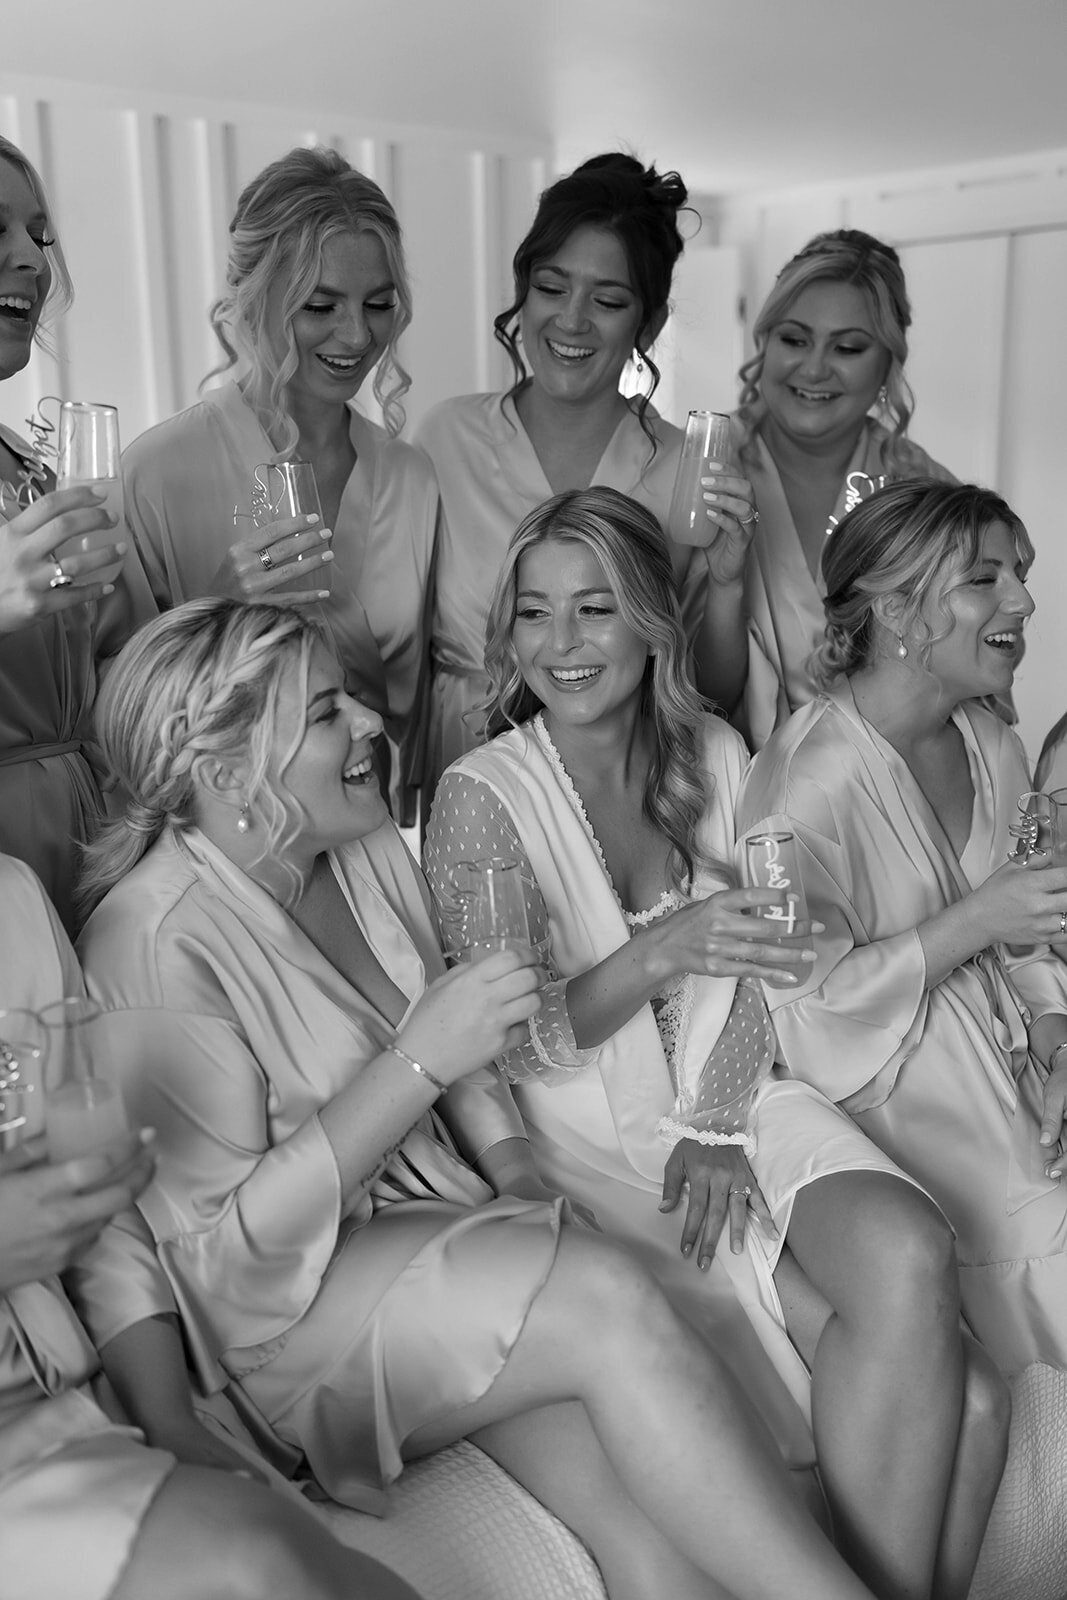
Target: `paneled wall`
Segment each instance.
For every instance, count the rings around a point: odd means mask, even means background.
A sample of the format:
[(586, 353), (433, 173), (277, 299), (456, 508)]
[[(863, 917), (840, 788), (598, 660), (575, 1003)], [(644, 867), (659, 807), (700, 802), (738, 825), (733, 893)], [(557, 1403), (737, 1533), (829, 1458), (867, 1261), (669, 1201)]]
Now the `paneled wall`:
[[(912, 432), (919, 443), (958, 476), (996, 487), (1026, 521), (1038, 550), (1031, 588), (1039, 606), (1030, 627), (1028, 653), (1016, 681), (1021, 731), (1028, 750), (1035, 756), (1047, 729), (1067, 708), (1067, 536), (1063, 488), (1064, 428), (1060, 384), (1067, 356), (1067, 151), (1018, 160), (774, 195), (704, 202), (707, 235), (739, 260), (748, 347), (752, 322), (780, 266), (818, 230), (859, 227), (898, 246), (904, 262), (914, 311), (908, 374), (918, 402)], [(728, 374), (710, 376), (711, 387)]]
[(125, 440), (196, 399), (197, 386), (221, 355), (206, 317), (222, 283), (229, 221), (239, 189), (265, 164), (296, 144), (329, 143), (386, 188), (405, 227), (416, 312), (400, 355), (415, 381), (406, 402), (410, 420), (448, 394), (498, 386), (506, 369), (491, 336), (491, 319), (510, 299), (510, 257), (546, 180), (548, 147), (417, 128), (370, 126), (350, 116), (310, 111), (305, 117), (248, 106), (201, 104), (10, 78), (0, 80), (0, 131), (21, 146), (45, 175), (77, 291), (74, 309), (54, 331), (55, 358), (36, 354), (28, 370), (0, 390), (0, 419), (17, 428), (43, 394), (116, 402)]

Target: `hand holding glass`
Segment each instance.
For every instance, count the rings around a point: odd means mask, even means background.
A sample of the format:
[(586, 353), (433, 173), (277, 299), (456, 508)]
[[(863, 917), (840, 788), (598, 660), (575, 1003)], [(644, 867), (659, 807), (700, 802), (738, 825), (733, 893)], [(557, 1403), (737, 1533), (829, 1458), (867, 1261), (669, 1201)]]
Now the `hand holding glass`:
[[(251, 519), (257, 529), (266, 529), (276, 521), (315, 514), (321, 530), (323, 518), (313, 463), (302, 460), (291, 460), (277, 463), (262, 463), (255, 466), (251, 489)], [(332, 574), (330, 564), (317, 562), (309, 568), (307, 564), (310, 555), (321, 553), (315, 550), (276, 563), (284, 575), (284, 590), (289, 591), (330, 591)], [(242, 515), (235, 506), (235, 522)]]
[(128, 1142), (129, 1128), (120, 1091), (115, 1084), (95, 1078), (93, 1071), (94, 1054), (99, 1050), (102, 1032), (100, 1008), (91, 1000), (73, 996), (50, 1005), (38, 1013), (48, 1039), (50, 1077), (59, 1084), (45, 1096), (45, 1123), (50, 1159), (54, 1164)]
[(709, 463), (715, 461), (721, 466), (728, 462), (731, 449), (730, 416), (705, 410), (691, 410), (688, 414), (680, 459), (667, 520), (667, 534), (675, 543), (704, 548), (712, 543), (718, 530), (708, 516), (701, 479), (709, 475)]
[(24, 1009), (0, 1010), (0, 1151), (8, 1151), (42, 1132), (44, 1125), (44, 1092), (43, 1069), (46, 1050), (45, 1031), (36, 1014)]
[[(124, 520), (124, 509), (117, 408), (106, 404), (66, 401), (60, 406), (57, 470), (57, 488), (89, 487), (106, 493), (101, 508), (116, 518), (116, 525), (99, 528), (66, 541), (55, 553), (60, 562), (67, 555), (87, 553), (115, 543)], [(82, 585), (112, 582), (121, 569), (123, 561), (121, 556), (115, 561), (73, 580)]]
[[(778, 891), (783, 895), (782, 903), (758, 908), (755, 913), (759, 920), (776, 924), (781, 933), (789, 938), (792, 946), (801, 951), (813, 949), (810, 935), (795, 937), (796, 923), (808, 920), (808, 910), (797, 856), (795, 836), (790, 832), (757, 834), (745, 840), (749, 883), (752, 887)], [(784, 984), (765, 977), (763, 981), (774, 988)]]

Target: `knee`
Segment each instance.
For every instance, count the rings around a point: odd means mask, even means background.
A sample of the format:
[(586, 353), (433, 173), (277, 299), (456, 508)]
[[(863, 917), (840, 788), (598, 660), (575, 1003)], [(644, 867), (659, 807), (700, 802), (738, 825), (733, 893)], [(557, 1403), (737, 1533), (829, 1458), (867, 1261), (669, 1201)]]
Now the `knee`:
[(986, 1452), (1002, 1461), (1006, 1454), (1012, 1406), (1009, 1386), (984, 1350), (969, 1338), (965, 1342), (965, 1366), (963, 1408), (960, 1431), (980, 1442)]
[(909, 1189), (906, 1193), (895, 1196), (892, 1205), (887, 1207), (873, 1244), (873, 1264), (882, 1292), (875, 1295), (875, 1307), (880, 1315), (893, 1308), (909, 1316), (957, 1323), (959, 1311), (959, 1279), (954, 1236), (948, 1222), (934, 1204), (917, 1191)]
[(603, 1336), (633, 1332), (656, 1324), (671, 1314), (662, 1290), (647, 1269), (623, 1246), (601, 1236), (565, 1230), (562, 1243), (566, 1242), (567, 1268), (573, 1276), (566, 1299), (587, 1338), (591, 1325), (597, 1327)]

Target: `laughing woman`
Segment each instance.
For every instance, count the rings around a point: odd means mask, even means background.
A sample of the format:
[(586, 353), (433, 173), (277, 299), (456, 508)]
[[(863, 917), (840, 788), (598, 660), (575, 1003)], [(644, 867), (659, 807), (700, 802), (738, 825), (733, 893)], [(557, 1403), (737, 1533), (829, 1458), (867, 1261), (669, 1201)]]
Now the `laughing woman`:
[(767, 993), (790, 1070), (844, 1106), (869, 1136), (937, 1199), (956, 1230), (963, 1308), (973, 1329), (1009, 1376), (1034, 1362), (1067, 1368), (1067, 1121), (1067, 968), (1048, 948), (1067, 929), (1067, 869), (1006, 862), (1019, 796), (1032, 785), (1019, 739), (976, 698), (1009, 693), (1033, 602), (1024, 583), (1034, 553), (1026, 530), (1004, 501), (988, 490), (918, 481), (886, 488), (852, 512), (829, 539), (823, 559), (827, 627), (817, 664), (826, 693), (793, 716), (755, 759), (737, 810), (741, 831), (795, 830), (809, 907), (827, 927), (800, 989)]
[[(64, 544), (107, 527), (112, 520), (90, 488), (55, 491), (53, 476), (35, 450), (6, 428), (0, 428), (0, 848), (33, 866), (69, 930), (73, 923), (73, 897), (78, 845), (84, 841), (100, 806), (99, 788), (85, 754), (99, 662), (117, 650), (133, 627), (155, 611), (137, 559), (128, 551), (115, 584), (94, 582), (93, 575), (126, 552), (125, 544), (58, 558)], [(0, 381), (25, 368), (45, 309), (69, 302), (72, 290), (39, 175), (15, 145), (0, 137)]]
[[(396, 343), (411, 319), (411, 298), (398, 219), (381, 189), (330, 149), (295, 149), (263, 170), (242, 192), (232, 223), (226, 291), (212, 311), (212, 322), (227, 357), (231, 379), (190, 408), (139, 437), (123, 455), (127, 517), (161, 608), (203, 595), (314, 601), (315, 591), (292, 589), (324, 573), (331, 581), (322, 609), (344, 665), (348, 689), (382, 716), (391, 740), (404, 750), (398, 777), (419, 760), (414, 731), (426, 637), (423, 621), (438, 505), (433, 472), (423, 453), (396, 438), (404, 417), (401, 399), (410, 383), (397, 358)], [(313, 463), (325, 523), (303, 517), (236, 534), (233, 513), (248, 513), (256, 465), (292, 459)], [(387, 425), (380, 427), (357, 410), (356, 396), (370, 377)]]
[[(746, 757), (739, 735), (705, 710), (685, 674), (686, 649), (665, 540), (650, 514), (609, 488), (560, 495), (536, 509), (516, 531), (493, 597), (485, 662), (497, 691), (492, 727), (506, 730), (453, 765), (439, 785), (427, 837), (427, 867), (453, 951), (466, 943), (458, 868), (464, 859), (505, 856), (521, 864), (532, 939), (545, 944), (554, 980), (522, 1043), (504, 1061), (542, 1179), (595, 1213), (604, 1230), (638, 1253), (691, 1324), (732, 1362), (787, 1452), (797, 1447), (779, 1397), (784, 1382), (811, 1417), (818, 1462), (842, 1548), (879, 1595), (965, 1597), (1002, 1462), (1001, 1384), (960, 1336), (951, 1233), (936, 1206), (820, 1095), (773, 1072), (776, 1044), (758, 980), (794, 991), (805, 982), (811, 955), (767, 932), (779, 926), (753, 914), (781, 897), (735, 886), (733, 809)], [(787, 1326), (810, 1357), (810, 1380), (787, 1336)]]

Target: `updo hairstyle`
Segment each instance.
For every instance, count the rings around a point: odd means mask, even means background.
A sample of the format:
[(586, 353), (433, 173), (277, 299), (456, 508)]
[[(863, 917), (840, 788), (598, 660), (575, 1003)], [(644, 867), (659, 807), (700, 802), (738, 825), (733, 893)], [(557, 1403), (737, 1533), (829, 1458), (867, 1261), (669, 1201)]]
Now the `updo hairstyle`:
[[(291, 321), (319, 282), (323, 246), (334, 237), (370, 232), (381, 241), (398, 302), (389, 339), (374, 373), (373, 388), (389, 432), (395, 435), (404, 423), (401, 399), (411, 380), (398, 361), (395, 344), (411, 320), (412, 304), (400, 226), (392, 205), (376, 183), (352, 167), (335, 149), (298, 147), (265, 168), (241, 193), (229, 231), (231, 237), (225, 291), (210, 310), (211, 324), (228, 358), (220, 372), (244, 362), (248, 369), (247, 398), (264, 419), (268, 434), (282, 442), (283, 453), (295, 447), (298, 430), (285, 408), (285, 387), (299, 363)], [(281, 309), (284, 350), (275, 349), (269, 322), (269, 293), (280, 275), (286, 280)]]
[(607, 152), (593, 157), (543, 191), (532, 226), (518, 247), (513, 260), (515, 299), (494, 321), (495, 338), (506, 348), (514, 368), (516, 389), (527, 377), (518, 342), (518, 317), (528, 295), (533, 269), (554, 257), (578, 227), (594, 227), (613, 233), (622, 245), (642, 314), (635, 343), (651, 374), (651, 388), (639, 400), (639, 416), (646, 433), (645, 412), (661, 376), (649, 353), (650, 331), (659, 315), (668, 307), (674, 267), (686, 244), (678, 228), (678, 215), (689, 199), (687, 188), (677, 172), (660, 173), (622, 152)]
[(864, 293), (876, 338), (890, 356), (882, 416), (889, 430), (886, 452), (887, 465), (903, 476), (912, 462), (906, 431), (915, 403), (903, 371), (908, 352), (907, 333), (912, 317), (903, 270), (895, 249), (861, 230), (844, 229), (817, 235), (783, 266), (753, 326), (756, 354), (740, 369), (741, 393), (739, 412), (744, 428), (742, 454), (746, 451), (763, 413), (760, 385), (767, 341), (772, 328), (787, 320), (798, 297), (810, 284), (824, 282), (854, 285)]
[[(983, 533), (996, 521), (1005, 524), (1011, 534), (1019, 561), (1029, 568), (1035, 552), (1023, 523), (998, 494), (978, 486), (948, 484), (928, 479), (914, 479), (887, 486), (859, 504), (833, 529), (824, 546), (821, 566), (825, 589), (826, 636), (810, 661), (810, 672), (817, 685), (826, 689), (840, 674), (850, 674), (869, 664), (874, 649), (876, 601), (898, 595), (904, 602), (898, 629), (914, 641), (921, 661), (928, 661), (930, 646), (950, 632), (953, 624), (946, 602), (951, 592), (969, 580), (978, 567)], [(935, 595), (946, 626), (937, 634), (919, 614), (927, 595)]]
[[(312, 646), (321, 636), (318, 628), (295, 608), (210, 597), (188, 601), (139, 628), (121, 651), (101, 688), (95, 711), (97, 738), (105, 762), (126, 801), (122, 815), (106, 823), (86, 850), (78, 900), (86, 913), (132, 868), (169, 825), (181, 831), (196, 825), (197, 777), (206, 762), (247, 763), (250, 770), (244, 798), (262, 847), (259, 859), (281, 858), (301, 819), (295, 800), (273, 787), (268, 773), (273, 751), (280, 691), (294, 664), (306, 679)], [(282, 771), (304, 735), (303, 725), (282, 763)], [(300, 891), (299, 875), (292, 871), (292, 892)]]

